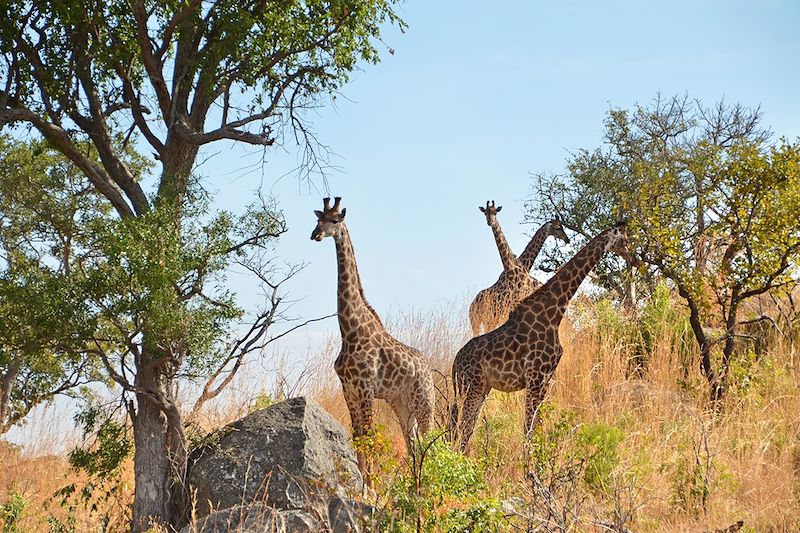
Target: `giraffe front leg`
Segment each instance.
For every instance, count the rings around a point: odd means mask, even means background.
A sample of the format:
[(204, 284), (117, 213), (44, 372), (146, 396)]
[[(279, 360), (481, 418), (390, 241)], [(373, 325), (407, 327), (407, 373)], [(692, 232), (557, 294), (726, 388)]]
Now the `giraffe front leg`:
[(366, 387), (362, 388), (353, 385), (343, 387), (346, 401), (350, 415), (359, 470), (361, 471), (367, 485), (371, 485), (370, 474), (370, 467), (367, 455), (369, 444), (366, 440), (374, 426), (373, 417), (374, 392)]
[(525, 401), (525, 413), (524, 432), (526, 440), (534, 430), (538, 420), (538, 410), (543, 400), (546, 393), (546, 385), (532, 385), (526, 388)]
[(474, 430), (480, 410), (488, 393), (488, 389), (481, 384), (468, 387), (463, 396), (464, 400), (459, 427), (460, 444), (461, 452), (464, 453)]

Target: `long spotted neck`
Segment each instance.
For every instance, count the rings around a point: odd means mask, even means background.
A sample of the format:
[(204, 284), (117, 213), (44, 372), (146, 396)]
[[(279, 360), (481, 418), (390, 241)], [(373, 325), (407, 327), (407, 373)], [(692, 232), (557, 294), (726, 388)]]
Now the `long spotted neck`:
[(545, 308), (544, 312), (556, 316), (562, 316), (575, 293), (582, 282), (607, 250), (608, 245), (612, 230), (605, 230), (593, 238), (542, 287), (531, 296), (529, 300), (546, 298), (545, 292), (554, 296), (555, 305)]
[(509, 271), (515, 268), (519, 267), (519, 262), (509, 246), (497, 220), (495, 217), (491, 217), (489, 224), (492, 230), (500, 257), (505, 271)]
[[(377, 314), (367, 301), (361, 283), (352, 243), (346, 226), (341, 222), (340, 231), (334, 237), (336, 247), (338, 279), (337, 310), (341, 334), (346, 334), (356, 326), (356, 320), (350, 320), (351, 317), (358, 317), (363, 326), (363, 316), (371, 316), (382, 329), (382, 324)], [(360, 311), (367, 311), (365, 314)]]
[(543, 245), (549, 234), (550, 228), (550, 222), (547, 222), (540, 227), (531, 239), (519, 257), (519, 261), (527, 272), (531, 269), (543, 246)]

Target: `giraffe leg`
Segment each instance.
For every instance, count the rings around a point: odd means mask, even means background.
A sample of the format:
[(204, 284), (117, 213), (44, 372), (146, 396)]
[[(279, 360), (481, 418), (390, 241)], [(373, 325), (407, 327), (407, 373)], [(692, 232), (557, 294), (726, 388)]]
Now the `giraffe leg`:
[(546, 385), (533, 385), (526, 388), (525, 401), (525, 414), (524, 431), (526, 439), (535, 428), (538, 418), (538, 409), (544, 398), (547, 389)]
[(407, 452), (412, 453), (414, 441), (417, 433), (417, 421), (410, 407), (410, 395), (406, 396), (399, 396), (394, 398), (389, 402), (397, 418), (406, 442)]
[(418, 426), (419, 436), (425, 435), (431, 428), (433, 424), (435, 397), (435, 391), (432, 377), (428, 371), (424, 376), (416, 381), (413, 386), (414, 392), (411, 404)]
[(463, 396), (463, 409), (459, 426), (460, 445), (462, 453), (465, 452), (468, 443), (472, 435), (481, 408), (488, 393), (488, 388), (482, 383), (477, 383), (467, 387)]
[[(344, 394), (350, 415), (354, 438), (358, 439), (367, 435), (374, 426), (373, 421), (373, 416), (374, 392), (369, 388), (365, 386), (363, 388), (352, 384), (345, 387), (343, 383)], [(359, 469), (365, 477), (365, 482), (370, 485), (368, 459), (363, 446), (356, 446), (356, 452)]]

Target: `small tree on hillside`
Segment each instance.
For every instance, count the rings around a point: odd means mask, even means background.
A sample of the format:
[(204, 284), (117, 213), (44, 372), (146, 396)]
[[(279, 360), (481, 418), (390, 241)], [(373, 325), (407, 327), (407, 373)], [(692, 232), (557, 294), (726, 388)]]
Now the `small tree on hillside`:
[[(747, 300), (796, 282), (800, 245), (800, 145), (782, 140), (770, 144), (767, 131), (759, 127), (760, 112), (739, 105), (708, 108), (684, 98), (657, 99), (649, 107), (637, 106), (632, 112), (611, 109), (606, 124), (607, 150), (581, 151), (569, 164), (569, 174), (556, 180), (563, 193), (551, 200), (547, 191), (540, 191), (547, 200), (541, 209), (554, 209), (591, 227), (605, 216), (625, 217), (642, 261), (657, 275), (669, 279), (687, 304), (691, 326), (700, 350), (700, 367), (709, 384), (711, 397), (715, 402), (723, 397), (731, 361), (743, 324), (765, 317), (741, 316), (742, 305)], [(595, 211), (587, 207), (594, 201)]]

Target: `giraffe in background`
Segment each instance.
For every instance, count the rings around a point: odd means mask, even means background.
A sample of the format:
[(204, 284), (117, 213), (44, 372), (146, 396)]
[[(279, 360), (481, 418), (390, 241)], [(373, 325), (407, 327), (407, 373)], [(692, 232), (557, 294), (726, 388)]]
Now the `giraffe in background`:
[(545, 284), (525, 299), (514, 309), (505, 323), (489, 333), (473, 338), (457, 354), (451, 367), (455, 394), (449, 426), (451, 438), (459, 440), (463, 452), (470, 440), (481, 407), (491, 388), (507, 392), (525, 390), (525, 430), (526, 434), (534, 427), (536, 411), (543, 399), (549, 382), (563, 353), (558, 330), (568, 304), (582, 282), (604, 253), (612, 251), (628, 259), (626, 228), (620, 226), (602, 231), (590, 241)]
[(541, 285), (529, 272), (547, 237), (552, 235), (568, 243), (569, 240), (560, 221), (552, 220), (542, 225), (532, 238), (519, 258), (512, 253), (495, 215), (501, 210), (502, 206), (495, 207), (495, 203), (487, 201), (486, 207), (478, 207), (486, 215), (487, 223), (492, 229), (504, 269), (495, 284), (479, 292), (471, 304), (469, 310), (470, 322), (474, 336), (491, 331), (507, 320), (509, 315), (516, 305)]

